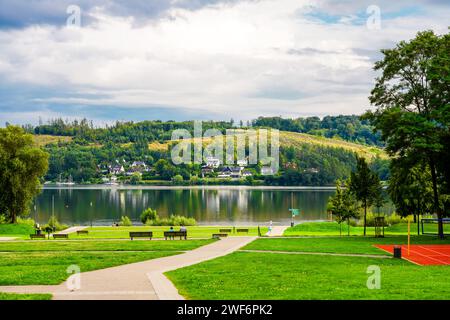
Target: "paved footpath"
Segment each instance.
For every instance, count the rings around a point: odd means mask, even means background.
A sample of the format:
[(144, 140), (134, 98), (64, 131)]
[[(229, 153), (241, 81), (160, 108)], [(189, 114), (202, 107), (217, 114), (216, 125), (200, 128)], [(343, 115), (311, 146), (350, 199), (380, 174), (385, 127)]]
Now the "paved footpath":
[(66, 229), (56, 233), (57, 234), (69, 234), (74, 233), (78, 231), (83, 230), (89, 227), (85, 226), (76, 226), (74, 227), (70, 227)]
[(78, 276), (72, 276), (66, 281), (59, 285), (33, 286), (0, 286), (0, 292), (27, 293), (53, 293), (53, 299), (58, 300), (144, 300), (179, 300), (183, 298), (175, 287), (162, 273), (226, 255), (239, 249), (257, 238), (255, 237), (229, 237), (181, 254), (99, 270), (79, 274)]
[(288, 228), (290, 227), (288, 226), (273, 226), (272, 229), (271, 234), (270, 232), (269, 237), (274, 237), (283, 236), (284, 231)]

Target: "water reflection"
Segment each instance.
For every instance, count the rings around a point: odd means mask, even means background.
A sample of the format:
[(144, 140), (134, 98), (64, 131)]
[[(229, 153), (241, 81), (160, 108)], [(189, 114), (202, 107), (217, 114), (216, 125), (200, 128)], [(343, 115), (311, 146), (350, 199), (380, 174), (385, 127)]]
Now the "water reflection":
[[(68, 224), (97, 225), (107, 225), (119, 220), (122, 215), (126, 215), (135, 221), (139, 221), (139, 217), (142, 211), (148, 207), (156, 208), (160, 216), (164, 217), (175, 214), (193, 217), (201, 224), (225, 224), (234, 223), (253, 224), (266, 223), (271, 220), (277, 223), (289, 223), (291, 202), (295, 208), (300, 208), (301, 214), (296, 220), (327, 220), (326, 205), (329, 196), (334, 194), (334, 190), (273, 190), (240, 188), (200, 189), (125, 189), (109, 188), (87, 189), (65, 188), (46, 188), (36, 199), (36, 213), (33, 209), (31, 216), (41, 223), (46, 222), (52, 213), (52, 196), (55, 196), (55, 216), (61, 221)], [(389, 214), (394, 209), (388, 204), (383, 211)]]

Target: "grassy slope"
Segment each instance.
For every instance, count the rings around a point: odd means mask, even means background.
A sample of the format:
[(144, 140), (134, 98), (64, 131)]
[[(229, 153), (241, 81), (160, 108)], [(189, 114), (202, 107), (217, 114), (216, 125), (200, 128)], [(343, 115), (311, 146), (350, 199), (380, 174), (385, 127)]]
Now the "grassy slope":
[(64, 142), (70, 142), (72, 139), (72, 137), (67, 136), (63, 136), (43, 135), (33, 135), (33, 139), (35, 144), (40, 147), (53, 143)]
[(35, 232), (33, 226), (32, 226), (28, 224), (0, 224), (0, 237), (13, 237), (22, 238), (29, 237), (29, 235), (34, 233)]
[[(336, 236), (340, 235), (339, 228), (339, 224), (335, 222), (310, 222), (298, 224), (285, 230), (284, 236)], [(400, 223), (392, 226), (385, 227), (385, 235), (407, 235), (407, 223)], [(363, 227), (354, 227), (350, 226), (350, 235), (363, 235)], [(424, 224), (424, 230), (427, 232), (437, 232), (437, 225)], [(410, 227), (412, 235), (417, 234), (417, 225), (412, 223)], [(375, 233), (374, 227), (367, 227), (367, 235), (373, 236)], [(342, 235), (347, 235), (347, 223), (342, 223)], [(444, 228), (447, 233), (450, 233), (450, 224), (446, 224)]]
[[(450, 299), (450, 284), (442, 279), (448, 278), (448, 267), (443, 266), (427, 267), (417, 266), (403, 260), (348, 257), (254, 253), (237, 252), (230, 255), (167, 273), (168, 277), (173, 281), (183, 296), (192, 299), (347, 299)], [(381, 269), (381, 290), (368, 290), (365, 284), (368, 278), (367, 269), (369, 265), (378, 265)]]
[[(287, 147), (291, 146), (298, 147), (305, 144), (310, 144), (323, 146), (325, 147), (340, 148), (356, 153), (369, 159), (378, 156), (382, 158), (388, 158), (387, 154), (380, 148), (373, 146), (367, 146), (338, 139), (333, 139), (317, 136), (307, 134), (290, 132), (284, 131), (280, 131), (280, 146)], [(168, 150), (169, 144), (174, 143), (174, 141), (170, 141), (163, 144), (159, 143), (153, 143), (149, 144), (149, 149), (159, 151)], [(213, 139), (203, 139), (203, 144), (209, 144)]]

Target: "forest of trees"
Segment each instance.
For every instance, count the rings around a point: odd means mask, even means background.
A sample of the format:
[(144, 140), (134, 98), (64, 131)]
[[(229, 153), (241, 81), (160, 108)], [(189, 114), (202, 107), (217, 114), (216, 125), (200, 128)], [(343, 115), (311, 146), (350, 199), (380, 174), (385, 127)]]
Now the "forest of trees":
[[(48, 172), (45, 179), (50, 181), (67, 180), (69, 176), (77, 183), (99, 183), (104, 173), (104, 169), (111, 165), (142, 161), (151, 166), (155, 166), (158, 161), (164, 160), (165, 164), (159, 172), (152, 170), (153, 176), (147, 173), (142, 178), (151, 180), (156, 178), (169, 181), (175, 176), (181, 176), (185, 181), (200, 175), (200, 166), (174, 166), (170, 160), (170, 151), (149, 150), (148, 144), (157, 141), (162, 143), (171, 139), (171, 132), (175, 129), (186, 129), (192, 132), (194, 123), (190, 121), (179, 122), (169, 121), (117, 122), (113, 125), (99, 128), (94, 127), (92, 122), (85, 119), (72, 122), (56, 119), (37, 126), (24, 126), (25, 131), (40, 135), (71, 136), (72, 141), (49, 144), (44, 147), (50, 155)], [(274, 176), (254, 176), (262, 183), (272, 185), (332, 185), (336, 179), (346, 179), (356, 164), (354, 153), (344, 149), (305, 144), (300, 147), (281, 147), (280, 156), (281, 173)], [(246, 124), (255, 127), (269, 127), (287, 131), (300, 131), (300, 124), (305, 132), (343, 139), (371, 144), (379, 144), (374, 134), (368, 134), (373, 129), (355, 116), (338, 116), (315, 121), (319, 118), (292, 119), (270, 118), (260, 118)], [(383, 181), (389, 177), (389, 165), (387, 160), (375, 159), (371, 165)], [(202, 122), (203, 130), (214, 128), (224, 133), (226, 129), (237, 128), (232, 120), (217, 122)], [(259, 169), (254, 166), (253, 171), (257, 173)], [(352, 127), (357, 129), (357, 135)]]

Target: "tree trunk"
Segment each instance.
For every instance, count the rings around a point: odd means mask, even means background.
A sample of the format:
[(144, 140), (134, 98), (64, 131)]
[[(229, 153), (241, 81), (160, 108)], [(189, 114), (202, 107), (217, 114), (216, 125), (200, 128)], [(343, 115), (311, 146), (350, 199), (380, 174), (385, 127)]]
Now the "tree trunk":
[(17, 214), (15, 212), (11, 212), (11, 223), (13, 224), (17, 223)]
[(437, 185), (437, 179), (435, 165), (434, 160), (432, 156), (430, 156), (429, 159), (430, 169), (431, 171), (432, 183), (434, 202), (434, 210), (437, 215), (438, 219), (438, 238), (440, 239), (444, 239), (444, 234), (442, 218), (443, 218), (443, 215), (440, 209), (439, 202), (439, 197)]
[(364, 200), (364, 236), (366, 236), (366, 224), (367, 208), (367, 200)]
[(350, 229), (349, 218), (347, 218), (348, 232), (348, 236), (350, 236)]

